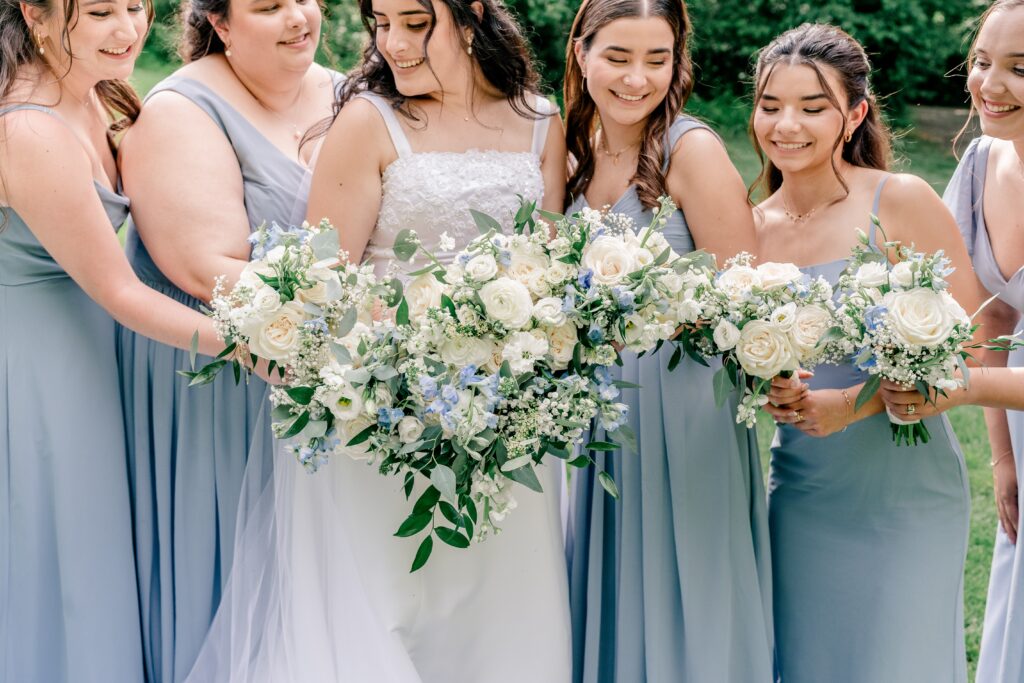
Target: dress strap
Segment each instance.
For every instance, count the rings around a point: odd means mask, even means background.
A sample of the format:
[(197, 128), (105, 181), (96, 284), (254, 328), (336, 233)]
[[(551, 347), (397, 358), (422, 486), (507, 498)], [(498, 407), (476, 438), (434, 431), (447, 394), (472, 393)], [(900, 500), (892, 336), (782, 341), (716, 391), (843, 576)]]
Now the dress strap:
[[(688, 132), (698, 129), (705, 129), (714, 132), (711, 128), (702, 122), (694, 118), (687, 116), (678, 116), (665, 133), (665, 156), (662, 167), (662, 173), (667, 173), (669, 168), (672, 153), (679, 140)], [(718, 137), (717, 133), (714, 134)]]
[(55, 110), (46, 106), (29, 103), (22, 103), (0, 108), (0, 117), (13, 112), (21, 110), (37, 111), (52, 116), (66, 126), (82, 146), (88, 149), (88, 146), (75, 129)]
[(546, 140), (551, 118), (555, 113), (553, 106), (547, 99), (540, 95), (537, 95), (535, 105), (538, 112), (544, 114), (544, 116), (535, 120), (533, 128), (533, 137), (531, 151), (539, 157), (542, 155)]
[(399, 157), (405, 156), (412, 153), (411, 147), (394, 111), (393, 107), (382, 97), (375, 93), (364, 91), (355, 96), (367, 100), (377, 108), (386, 125), (393, 144)]
[[(891, 174), (886, 174), (881, 180), (878, 185), (874, 197), (871, 212), (871, 216), (877, 217), (879, 212), (881, 196), (883, 189)], [(869, 244), (875, 244), (875, 242), (877, 227), (873, 219), (871, 222), (869, 234)]]
[(204, 111), (222, 131), (229, 140), (233, 140), (232, 131), (238, 129), (238, 124), (252, 126), (232, 106), (212, 89), (206, 85), (193, 79), (177, 76), (172, 76), (163, 80), (152, 89), (145, 98), (144, 102), (161, 92), (170, 91), (183, 96)]

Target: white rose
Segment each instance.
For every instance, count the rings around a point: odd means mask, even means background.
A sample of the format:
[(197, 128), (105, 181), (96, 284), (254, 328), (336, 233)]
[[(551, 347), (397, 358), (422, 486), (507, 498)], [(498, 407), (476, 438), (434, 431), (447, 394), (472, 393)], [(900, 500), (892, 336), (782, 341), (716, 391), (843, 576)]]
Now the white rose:
[(861, 265), (854, 275), (854, 279), (860, 287), (869, 288), (878, 288), (885, 284), (888, 278), (888, 270), (885, 263), (877, 262), (868, 262)]
[(778, 375), (785, 370), (796, 370), (798, 363), (788, 335), (771, 323), (763, 321), (753, 321), (746, 324), (741, 331), (739, 340), (736, 346), (736, 355), (744, 371), (749, 375), (765, 379), (769, 379)]
[(282, 362), (287, 361), (292, 352), (296, 350), (300, 341), (301, 328), (306, 317), (299, 302), (292, 301), (282, 305), (275, 315), (243, 332), (249, 336), (249, 347), (252, 352), (264, 360)]
[(447, 364), (459, 368), (473, 365), (479, 368), (487, 363), (493, 352), (493, 345), (490, 341), (479, 338), (458, 336), (445, 339), (439, 349), (442, 360)]
[(888, 309), (887, 320), (894, 333), (903, 338), (908, 344), (932, 347), (942, 344), (950, 335), (956, 322), (940, 293), (929, 289), (917, 288), (909, 290), (891, 292), (884, 297), (882, 303)]
[(728, 351), (734, 348), (739, 341), (741, 334), (739, 329), (731, 322), (723, 318), (715, 328), (713, 332), (713, 338), (717, 348), (721, 351)]
[(532, 371), (534, 363), (548, 352), (548, 341), (542, 336), (537, 336), (527, 332), (517, 332), (510, 336), (502, 352), (503, 360), (508, 361), (512, 372), (517, 374)]
[(265, 285), (264, 281), (259, 277), (261, 275), (273, 278), (276, 274), (275, 270), (263, 260), (248, 262), (244, 267), (238, 278), (238, 284), (248, 286), (254, 289)]
[(430, 273), (426, 273), (415, 278), (405, 286), (404, 293), (408, 306), (410, 319), (422, 318), (429, 308), (440, 306), (443, 287), (439, 281)]
[(809, 305), (799, 309), (796, 314), (790, 330), (790, 337), (794, 348), (799, 355), (800, 361), (807, 360), (815, 350), (818, 343), (832, 325), (832, 317), (829, 311), (819, 305)]
[(552, 285), (558, 285), (574, 278), (577, 269), (572, 265), (558, 260), (553, 260), (544, 275), (546, 281)]
[(722, 272), (717, 279), (717, 286), (731, 301), (738, 301), (746, 299), (753, 288), (761, 286), (760, 275), (756, 270), (748, 266), (736, 265)]
[[(304, 301), (320, 305), (326, 303), (332, 288), (329, 283), (333, 280), (337, 284), (337, 276), (336, 272), (328, 268), (320, 268), (311, 268), (307, 274), (309, 279), (314, 283), (311, 287), (305, 289), (301, 289), (296, 292), (297, 297)], [(335, 285), (335, 296), (340, 291)]]
[(798, 267), (791, 263), (783, 263), (767, 262), (758, 266), (756, 270), (760, 279), (760, 285), (763, 289), (768, 290), (784, 287), (792, 283), (800, 281), (804, 275)]
[(796, 303), (790, 302), (773, 311), (770, 317), (770, 322), (781, 330), (788, 331), (793, 324), (797, 311)]
[(256, 320), (263, 321), (267, 321), (276, 315), (282, 306), (280, 295), (276, 290), (266, 284), (261, 284), (255, 291), (248, 309), (248, 315)]
[(554, 297), (548, 297), (539, 300), (534, 306), (533, 311), (533, 317), (542, 325), (560, 326), (565, 323), (567, 319), (566, 315), (562, 310), (562, 300)]
[(543, 292), (546, 287), (545, 274), (548, 267), (548, 258), (542, 253), (536, 253), (527, 247), (516, 249), (511, 252), (510, 263), (506, 270), (510, 277), (527, 286), (530, 291), (539, 294)]
[(470, 278), (478, 282), (485, 282), (490, 280), (497, 274), (498, 268), (495, 259), (489, 254), (482, 254), (472, 258), (465, 266), (465, 275)]
[(419, 439), (424, 430), (423, 422), (414, 416), (405, 416), (399, 422), (397, 426), (397, 431), (399, 439), (403, 444), (413, 443)]
[(502, 323), (509, 329), (521, 329), (529, 323), (532, 315), (533, 303), (529, 290), (522, 283), (507, 277), (501, 277), (486, 284), (481, 288), (479, 294), (488, 316)]
[(947, 311), (954, 320), (962, 324), (968, 325), (972, 322), (964, 309), (948, 291), (944, 290), (940, 292), (940, 297), (946, 306)]
[(912, 287), (914, 283), (914, 274), (911, 262), (907, 261), (901, 261), (892, 267), (891, 276), (891, 280), (894, 285), (904, 288)]
[(566, 323), (548, 330), (549, 353), (552, 360), (552, 369), (559, 370), (567, 368), (573, 356), (574, 349), (578, 339), (577, 327), (572, 323)]
[(354, 446), (347, 446), (348, 442), (368, 427), (375, 424), (375, 420), (364, 416), (343, 422), (339, 422), (336, 426), (339, 442), (335, 449), (335, 453), (339, 455), (345, 455), (355, 460), (365, 461), (372, 460), (373, 455), (369, 449), (369, 440)]
[(582, 257), (582, 267), (590, 269), (593, 273), (593, 281), (598, 284), (611, 285), (617, 284), (627, 275), (638, 268), (632, 250), (625, 246), (621, 240), (606, 236), (600, 236), (584, 249)]

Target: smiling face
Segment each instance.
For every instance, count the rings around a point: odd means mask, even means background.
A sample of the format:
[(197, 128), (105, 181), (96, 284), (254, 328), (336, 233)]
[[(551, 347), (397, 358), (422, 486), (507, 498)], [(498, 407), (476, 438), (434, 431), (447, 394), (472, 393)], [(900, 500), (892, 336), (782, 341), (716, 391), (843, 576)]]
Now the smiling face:
[(45, 52), (44, 58), (59, 73), (67, 73), (67, 78), (91, 84), (103, 80), (126, 79), (131, 75), (135, 61), (141, 50), (148, 29), (147, 6), (140, 0), (86, 0), (75, 7), (71, 20), (67, 21), (70, 56), (59, 47), (65, 27), (65, 10), (63, 6), (55, 7), (46, 18), (40, 18), (32, 28), (37, 37), (42, 40)]
[(373, 0), (376, 48), (392, 70), (398, 92), (407, 97), (417, 97), (447, 90), (446, 85), (458, 74), (466, 74), (470, 69), (470, 59), (459, 37), (460, 28), (456, 26), (450, 11), (444, 3), (435, 0), (432, 4), (434, 16), (416, 0)]
[(610, 22), (598, 30), (587, 49), (579, 42), (574, 46), (576, 57), (585, 76), (587, 91), (597, 107), (602, 123), (614, 122), (620, 126), (629, 127), (644, 123), (647, 118), (664, 100), (672, 83), (674, 52), (674, 35), (671, 27), (665, 19), (658, 17), (642, 18), (621, 18)]
[(974, 106), (978, 111), (984, 133), (993, 137), (1010, 140), (1024, 139), (1024, 6), (997, 11), (989, 16), (979, 32), (974, 50), (974, 59), (968, 79), (968, 87)]
[[(849, 111), (841, 110), (832, 104), (814, 69), (808, 65), (779, 63), (769, 74), (757, 103), (753, 119), (753, 128), (758, 144), (773, 164), (782, 172), (798, 172), (820, 166), (831, 167), (833, 158), (837, 163), (842, 148), (835, 149), (836, 141), (848, 131), (853, 131), (862, 119), (866, 105)], [(830, 67), (822, 66), (821, 70), (829, 88), (839, 102), (845, 102), (847, 96), (836, 73)]]
[(219, 37), (231, 51), (233, 64), (250, 64), (253, 70), (266, 68), (270, 59), (274, 65), (285, 70), (305, 73), (313, 62), (318, 44), (322, 21), (322, 14), (319, 6), (315, 0), (232, 0), (229, 6), (227, 21), (219, 21), (215, 23)]

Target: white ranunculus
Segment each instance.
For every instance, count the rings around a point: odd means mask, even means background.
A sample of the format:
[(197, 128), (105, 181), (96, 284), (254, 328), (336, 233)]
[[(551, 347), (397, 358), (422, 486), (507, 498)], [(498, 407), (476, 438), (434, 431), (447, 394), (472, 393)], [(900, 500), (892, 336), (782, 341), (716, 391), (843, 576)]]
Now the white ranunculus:
[(904, 288), (911, 288), (914, 284), (914, 273), (911, 261), (901, 261), (892, 267), (891, 276), (891, 280), (894, 285)]
[(916, 288), (908, 290), (890, 292), (883, 299), (883, 304), (888, 310), (887, 321), (893, 332), (909, 344), (932, 348), (939, 345), (948, 339), (953, 330), (956, 320), (939, 292), (923, 288)]
[(862, 264), (853, 276), (859, 287), (870, 288), (876, 288), (880, 287), (886, 283), (888, 276), (888, 269), (884, 263), (875, 261)]
[(548, 259), (545, 254), (535, 251), (528, 245), (511, 251), (510, 262), (507, 271), (509, 277), (523, 284), (532, 292), (536, 294), (542, 294), (547, 288), (545, 276), (549, 263)]
[(781, 330), (788, 331), (793, 324), (797, 311), (796, 303), (790, 302), (774, 310), (769, 318), (771, 323), (776, 326)]
[(548, 329), (549, 353), (552, 359), (552, 369), (560, 370), (567, 368), (573, 356), (574, 349), (578, 339), (578, 332), (576, 326), (568, 322), (560, 326)]
[(529, 291), (525, 285), (509, 277), (501, 277), (486, 284), (481, 288), (479, 294), (488, 316), (504, 324), (507, 329), (514, 330), (523, 328), (530, 322), (533, 308), (533, 302)]
[(785, 370), (796, 370), (798, 365), (797, 359), (788, 335), (776, 326), (766, 321), (755, 320), (746, 324), (741, 331), (739, 340), (736, 346), (736, 355), (744, 371), (749, 375), (765, 379), (769, 379), (778, 375)]
[(323, 402), (338, 421), (342, 422), (354, 420), (363, 412), (364, 404), (361, 391), (343, 379), (339, 379), (324, 391)]
[(441, 296), (444, 290), (442, 285), (431, 272), (416, 277), (405, 286), (404, 295), (408, 306), (410, 319), (417, 319), (423, 317), (429, 308), (441, 306)]
[(637, 269), (637, 264), (633, 251), (623, 244), (621, 240), (607, 236), (600, 236), (584, 249), (582, 257), (582, 266), (591, 270), (593, 274), (593, 281), (598, 284), (609, 285), (617, 284), (627, 275)]
[(809, 305), (800, 308), (797, 312), (789, 332), (793, 346), (802, 361), (810, 357), (816, 349), (818, 343), (832, 325), (832, 314), (823, 307), (818, 305)]
[(490, 280), (497, 274), (498, 270), (497, 264), (493, 256), (489, 254), (481, 254), (474, 257), (466, 264), (464, 273), (467, 277), (479, 282), (485, 282)]
[(753, 288), (762, 286), (759, 273), (751, 267), (742, 265), (736, 265), (727, 269), (720, 274), (716, 283), (718, 288), (732, 301), (741, 301), (747, 298)]
[(260, 358), (268, 361), (285, 362), (298, 347), (302, 325), (306, 318), (300, 303), (293, 301), (282, 305), (276, 314), (261, 322), (254, 322), (254, 326), (242, 331), (249, 336), (249, 349)]
[(397, 426), (398, 439), (404, 444), (412, 443), (418, 440), (424, 431), (424, 425), (422, 421), (414, 416), (405, 416), (399, 422)]
[(695, 299), (691, 298), (687, 298), (682, 301), (677, 303), (675, 309), (680, 321), (688, 323), (695, 323), (703, 312), (701, 304)]
[(558, 260), (553, 260), (545, 273), (545, 280), (552, 285), (558, 285), (574, 278), (577, 271), (575, 266)]
[(535, 362), (543, 357), (548, 351), (548, 343), (544, 335), (535, 335), (528, 332), (516, 332), (508, 338), (502, 352), (503, 360), (508, 361), (512, 372), (517, 374), (532, 371)]
[(487, 363), (493, 352), (493, 343), (488, 340), (479, 338), (458, 336), (445, 339), (439, 349), (442, 360), (447, 364), (459, 368), (471, 365), (481, 367)]
[(728, 351), (734, 348), (739, 341), (741, 333), (738, 327), (726, 319), (721, 319), (713, 331), (713, 339), (717, 347), (721, 351)]
[(365, 461), (372, 460), (373, 454), (369, 449), (369, 440), (353, 446), (347, 446), (349, 441), (376, 421), (364, 415), (351, 420), (336, 423), (337, 432), (339, 443), (334, 450), (337, 455), (345, 455), (357, 461)]
[(760, 281), (760, 285), (763, 289), (768, 290), (784, 287), (788, 285), (799, 281), (803, 278), (803, 274), (798, 267), (791, 263), (766, 262), (761, 264), (756, 268)]
[(562, 300), (555, 297), (547, 297), (536, 302), (533, 309), (533, 316), (539, 324), (555, 326), (560, 326), (566, 322), (567, 318), (566, 314), (562, 310)]

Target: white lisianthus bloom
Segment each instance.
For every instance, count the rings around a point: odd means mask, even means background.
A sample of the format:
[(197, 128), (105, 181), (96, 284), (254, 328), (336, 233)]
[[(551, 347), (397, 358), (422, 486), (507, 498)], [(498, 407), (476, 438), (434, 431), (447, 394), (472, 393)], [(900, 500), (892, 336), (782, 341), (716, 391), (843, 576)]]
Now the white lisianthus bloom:
[(444, 339), (439, 349), (442, 360), (447, 364), (459, 368), (473, 365), (479, 368), (486, 364), (494, 351), (492, 342), (481, 338), (457, 336)]
[(254, 321), (252, 326), (242, 331), (249, 336), (249, 349), (260, 358), (268, 361), (272, 360), (281, 363), (287, 361), (290, 355), (297, 349), (301, 339), (301, 329), (306, 316), (300, 303), (292, 301), (282, 305), (274, 315), (263, 321)]
[(812, 355), (816, 348), (818, 343), (830, 328), (833, 322), (831, 313), (823, 307), (818, 305), (809, 305), (800, 308), (797, 312), (790, 330), (791, 340), (800, 360), (804, 361)]
[(399, 439), (404, 445), (418, 441), (424, 430), (424, 425), (422, 421), (414, 416), (405, 416), (399, 422), (397, 426), (397, 431)]
[(549, 254), (556, 259), (566, 255), (571, 251), (571, 244), (569, 240), (564, 237), (559, 236), (549, 242), (547, 246)]
[(504, 324), (507, 329), (514, 330), (521, 329), (529, 323), (532, 317), (533, 303), (530, 293), (525, 285), (509, 277), (501, 277), (484, 285), (479, 292), (481, 300), (488, 316)]
[(322, 400), (325, 405), (339, 422), (344, 422), (354, 420), (361, 415), (364, 409), (364, 403), (361, 391), (339, 376), (331, 385), (327, 386), (323, 394)]
[(703, 313), (701, 305), (695, 298), (687, 298), (676, 304), (676, 313), (680, 321), (688, 323), (695, 323)]
[(562, 300), (554, 297), (547, 297), (536, 302), (533, 309), (533, 316), (540, 325), (560, 326), (566, 322), (567, 318), (566, 314), (562, 310)]
[(624, 323), (623, 343), (632, 349), (634, 346), (642, 343), (646, 326), (646, 321), (642, 315), (635, 313), (625, 317)]
[(286, 248), (283, 246), (277, 246), (267, 252), (262, 260), (268, 264), (274, 264), (279, 262), (284, 256), (286, 252)]
[(786, 370), (797, 370), (798, 363), (788, 335), (776, 326), (768, 322), (757, 320), (746, 324), (741, 331), (739, 340), (735, 348), (737, 357), (744, 371), (749, 375), (765, 379), (773, 378)]
[(552, 360), (552, 369), (559, 370), (567, 368), (573, 356), (574, 349), (578, 340), (578, 333), (575, 325), (568, 322), (557, 327), (548, 329), (549, 352)]
[(637, 268), (641, 268), (653, 262), (655, 257), (647, 247), (636, 247), (633, 252), (633, 256), (637, 265)]
[(722, 319), (716, 326), (713, 332), (713, 339), (717, 347), (721, 351), (728, 351), (734, 348), (739, 341), (741, 333), (738, 327), (726, 319)]
[(430, 273), (426, 273), (415, 278), (405, 286), (404, 295), (408, 305), (410, 318), (415, 319), (423, 317), (429, 308), (440, 306), (444, 286)]
[(891, 273), (891, 280), (893, 284), (902, 288), (911, 288), (914, 284), (914, 272), (910, 261), (902, 261), (893, 266)]
[(770, 322), (782, 330), (787, 331), (790, 329), (794, 322), (795, 317), (797, 313), (797, 307), (795, 303), (790, 302), (774, 310), (769, 318)]
[(950, 337), (956, 321), (939, 292), (923, 288), (916, 288), (908, 290), (890, 292), (883, 297), (883, 304), (888, 310), (886, 317), (888, 325), (896, 335), (909, 344), (932, 348), (941, 344)]
[(760, 281), (761, 288), (768, 290), (777, 289), (802, 280), (803, 274), (798, 267), (791, 263), (783, 263), (767, 262), (760, 265), (756, 268)]
[(492, 255), (488, 254), (481, 254), (472, 258), (465, 266), (465, 276), (478, 282), (487, 282), (496, 276), (498, 271), (497, 263)]
[(746, 299), (753, 288), (761, 286), (760, 274), (756, 270), (748, 266), (740, 265), (734, 265), (721, 273), (717, 280), (717, 287), (732, 301), (740, 301)]
[(626, 276), (637, 269), (637, 263), (635, 259), (633, 250), (625, 247), (622, 241), (608, 236), (600, 236), (584, 249), (582, 257), (582, 267), (590, 269), (593, 273), (593, 281), (598, 284), (609, 285), (617, 284)]
[[(646, 240), (645, 247), (650, 250), (653, 254), (657, 255), (670, 246), (667, 240), (660, 230), (649, 231), (649, 233)], [(648, 233), (645, 229), (642, 233)], [(642, 234), (640, 239), (644, 239)]]
[(502, 352), (503, 360), (508, 361), (512, 372), (517, 374), (532, 371), (535, 362), (543, 357), (548, 351), (548, 341), (542, 336), (536, 336), (528, 332), (517, 332), (509, 337)]
[(888, 269), (884, 263), (875, 261), (877, 262), (868, 262), (861, 265), (854, 275), (854, 279), (860, 287), (869, 288), (878, 288), (885, 284), (888, 278)]
[(375, 420), (362, 416), (351, 420), (339, 422), (336, 425), (339, 442), (335, 449), (335, 454), (347, 456), (358, 461), (372, 461), (373, 455), (369, 448), (369, 440), (353, 446), (347, 445), (350, 440), (368, 427), (374, 424)]

